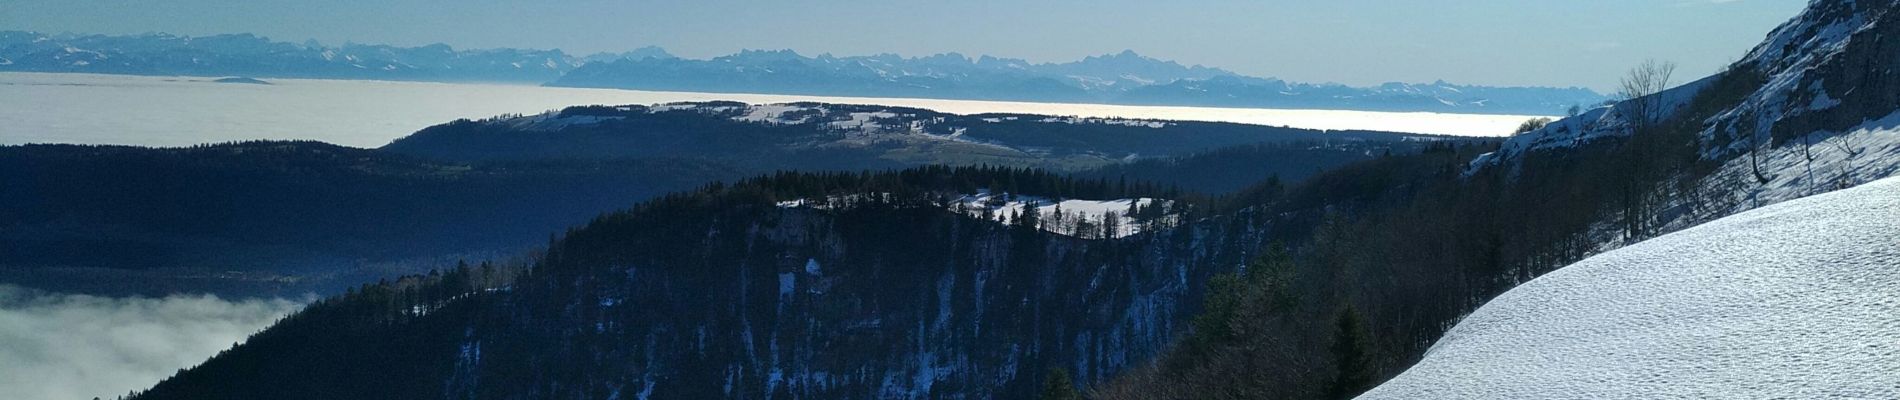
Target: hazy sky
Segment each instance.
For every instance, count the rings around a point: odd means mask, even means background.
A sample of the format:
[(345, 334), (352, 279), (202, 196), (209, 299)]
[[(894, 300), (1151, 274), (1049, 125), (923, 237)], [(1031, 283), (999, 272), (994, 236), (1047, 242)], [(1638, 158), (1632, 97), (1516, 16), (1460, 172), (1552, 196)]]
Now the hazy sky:
[(577, 53), (658, 45), (685, 57), (702, 58), (748, 49), (793, 49), (806, 54), (856, 55), (888, 52), (912, 56), (954, 51), (1051, 62), (1130, 49), (1155, 57), (1298, 81), (1367, 84), (1389, 81), (1423, 82), (1438, 79), (1472, 84), (1610, 87), (1619, 72), (1647, 57), (1677, 61), (1684, 76), (1704, 76), (1738, 57), (1805, 5), (1803, 0), (1225, 0), (959, 1), (507, 0), (0, 0), (0, 29), (113, 34), (164, 32), (191, 35), (250, 32), (281, 40), (419, 45), (440, 42), (463, 48), (500, 47), (558, 48)]

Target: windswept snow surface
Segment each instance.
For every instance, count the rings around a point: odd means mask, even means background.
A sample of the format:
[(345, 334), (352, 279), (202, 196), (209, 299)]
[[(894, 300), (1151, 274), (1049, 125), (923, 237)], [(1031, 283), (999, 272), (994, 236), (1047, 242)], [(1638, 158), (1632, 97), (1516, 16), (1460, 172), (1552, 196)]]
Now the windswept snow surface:
[(1522, 285), (1491, 301), (1456, 326), (1412, 369), (1361, 397), (1365, 399), (1680, 398), (1900, 398), (1900, 270), (1900, 178), (1889, 178), (1854, 188), (1768, 206), (1593, 257)]

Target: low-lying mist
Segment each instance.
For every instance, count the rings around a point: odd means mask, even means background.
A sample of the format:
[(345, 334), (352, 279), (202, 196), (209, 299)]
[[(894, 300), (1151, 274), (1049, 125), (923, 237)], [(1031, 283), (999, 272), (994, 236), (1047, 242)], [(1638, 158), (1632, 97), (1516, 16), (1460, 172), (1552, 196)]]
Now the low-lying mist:
[(24, 399), (89, 399), (95, 397), (109, 399), (149, 387), (182, 368), (194, 366), (302, 306), (303, 302), (281, 299), (226, 300), (210, 295), (175, 295), (162, 298), (115, 298), (47, 292), (0, 284), (0, 391), (6, 397)]

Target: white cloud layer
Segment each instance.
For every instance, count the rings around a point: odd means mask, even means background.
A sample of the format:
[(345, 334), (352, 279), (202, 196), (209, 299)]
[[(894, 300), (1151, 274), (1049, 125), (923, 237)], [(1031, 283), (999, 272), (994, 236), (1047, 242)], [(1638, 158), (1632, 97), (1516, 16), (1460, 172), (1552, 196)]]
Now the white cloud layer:
[(0, 284), (0, 393), (0, 397), (27, 399), (68, 399), (113, 398), (134, 390), (145, 389), (182, 368), (194, 366), (300, 307), (302, 303), (282, 299), (229, 301), (210, 295), (175, 295), (162, 298), (114, 298), (45, 292)]

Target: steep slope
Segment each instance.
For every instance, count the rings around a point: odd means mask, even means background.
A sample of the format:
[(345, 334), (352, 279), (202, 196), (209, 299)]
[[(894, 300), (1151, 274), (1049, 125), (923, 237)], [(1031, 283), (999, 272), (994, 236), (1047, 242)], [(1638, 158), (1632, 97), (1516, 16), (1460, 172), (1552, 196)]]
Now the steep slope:
[(1640, 100), (1626, 101), (1566, 119), (1507, 141), (1499, 151), (1474, 160), (1471, 170), (1498, 167), (1517, 168), (1524, 160), (1600, 143), (1643, 142), (1630, 122), (1648, 104), (1661, 111), (1660, 118), (1675, 120), (1660, 129), (1691, 135), (1699, 160), (1708, 164), (1697, 171), (1672, 171), (1686, 181), (1678, 193), (1653, 193), (1682, 199), (1651, 223), (1673, 229), (1755, 207), (1852, 186), (1900, 173), (1900, 118), (1900, 73), (1888, 65), (1900, 57), (1900, 13), (1895, 13), (1896, 2), (1889, 0), (1859, 1), (1815, 1), (1802, 14), (1771, 32), (1766, 40), (1726, 71)]
[[(1890, 91), (1866, 89), (1883, 85), (1894, 57), (1884, 50), (1899, 33), (1894, 1), (1814, 1), (1806, 12), (1775, 31), (1764, 44), (1728, 71), (1656, 94), (1595, 110), (1510, 139), (1495, 151), (1468, 161), (1455, 181), (1395, 180), (1352, 168), (1321, 175), (1296, 188), (1274, 210), (1325, 208), (1329, 217), (1322, 229), (1274, 233), (1292, 239), (1296, 281), (1317, 283), (1312, 287), (1256, 282), (1216, 295), (1240, 299), (1232, 311), (1208, 314), (1183, 341), (1196, 344), (1163, 356), (1153, 365), (1096, 388), (1102, 399), (1343, 397), (1356, 394), (1416, 363), (1447, 329), (1479, 305), (1520, 284), (1590, 256), (1751, 209), (1884, 178), (1900, 171), (1900, 133), (1889, 116), (1900, 110)], [(1295, 308), (1276, 300), (1291, 297)]]
[(1900, 281), (1900, 180), (1894, 177), (1854, 188), (1765, 207), (1598, 255), (1527, 283), (1491, 301), (1449, 331), (1419, 364), (1361, 399), (1482, 398), (1891, 398), (1900, 395), (1900, 352), (1890, 340), (1900, 334), (1893, 318), (1900, 310), (1891, 293)]

